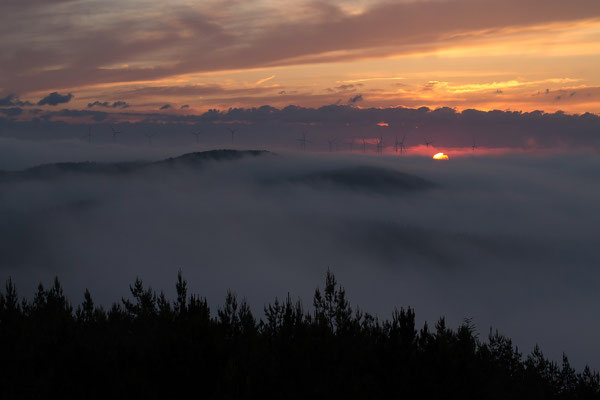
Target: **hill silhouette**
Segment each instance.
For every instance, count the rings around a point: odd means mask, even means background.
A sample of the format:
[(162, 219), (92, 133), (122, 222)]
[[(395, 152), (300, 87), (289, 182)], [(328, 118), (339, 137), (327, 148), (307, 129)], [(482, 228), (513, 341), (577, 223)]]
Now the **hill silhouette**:
[(437, 186), (434, 183), (420, 177), (413, 175), (386, 168), (364, 165), (349, 167), (331, 170), (314, 172), (308, 174), (292, 177), (276, 181), (279, 183), (304, 184), (319, 189), (325, 188), (329, 186), (339, 189), (382, 194), (399, 194), (414, 191), (421, 191), (431, 189)]
[(253, 150), (238, 150), (222, 149), (202, 152), (197, 152), (185, 154), (180, 156), (159, 161), (147, 162), (122, 162), (112, 163), (90, 162), (66, 162), (40, 165), (20, 171), (0, 171), (0, 181), (37, 180), (41, 180), (57, 178), (69, 174), (92, 174), (119, 175), (133, 173), (152, 168), (175, 167), (201, 168), (208, 162), (237, 160), (247, 157), (255, 157), (267, 154), (269, 151)]

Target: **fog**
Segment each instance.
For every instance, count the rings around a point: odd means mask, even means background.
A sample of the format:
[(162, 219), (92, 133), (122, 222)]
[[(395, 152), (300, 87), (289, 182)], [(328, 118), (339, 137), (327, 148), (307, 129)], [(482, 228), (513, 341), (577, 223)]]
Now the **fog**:
[[(310, 307), (314, 288), (322, 284), (328, 267), (346, 289), (352, 304), (387, 318), (395, 306), (414, 306), (420, 323), (446, 316), (453, 327), (465, 318), (472, 318), (484, 339), (491, 327), (511, 337), (525, 354), (538, 342), (546, 355), (558, 360), (563, 350), (578, 368), (585, 363), (600, 369), (600, 324), (598, 320), (600, 276), (597, 243), (600, 236), (600, 156), (593, 152), (514, 153), (465, 156), (442, 162), (415, 156), (274, 152), (259, 156), (166, 167), (162, 164), (125, 174), (64, 172), (51, 178), (19, 178), (0, 180), (0, 279), (12, 277), (21, 295), (31, 297), (39, 281), (47, 285), (58, 275), (72, 301), (78, 303), (87, 287), (96, 301), (107, 305), (128, 294), (128, 286), (138, 275), (149, 285), (172, 296), (177, 272), (181, 268), (193, 292), (207, 297), (213, 309), (221, 304), (228, 289), (247, 299), (257, 313), (276, 296), (298, 298)], [(49, 162), (159, 160), (204, 148), (146, 148), (115, 145), (87, 145), (77, 141), (32, 142), (0, 138), (0, 170), (17, 170)], [(378, 184), (366, 185), (363, 177), (355, 182), (347, 178), (358, 166)], [(378, 175), (391, 174), (391, 180), (377, 180)]]

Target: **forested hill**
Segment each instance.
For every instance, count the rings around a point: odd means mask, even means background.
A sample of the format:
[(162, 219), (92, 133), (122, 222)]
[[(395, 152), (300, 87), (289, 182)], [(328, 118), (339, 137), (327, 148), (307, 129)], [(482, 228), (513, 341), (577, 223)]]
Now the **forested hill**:
[(167, 167), (185, 167), (192, 168), (203, 167), (207, 162), (236, 160), (248, 157), (256, 157), (270, 153), (268, 151), (256, 150), (241, 150), (222, 149), (199, 152), (189, 153), (176, 157), (168, 158), (160, 161), (118, 162), (114, 163), (90, 162), (68, 162), (38, 165), (21, 171), (0, 171), (0, 182), (5, 181), (9, 181), (37, 179), (48, 179), (60, 177), (69, 174), (97, 174), (114, 175), (137, 172), (150, 169), (161, 170)]
[(600, 399), (600, 377), (588, 368), (576, 373), (565, 356), (560, 364), (549, 361), (537, 347), (530, 355), (522, 355), (508, 338), (492, 331), (484, 340), (468, 320), (455, 329), (448, 327), (442, 317), (434, 326), (415, 327), (415, 312), (410, 308), (393, 311), (392, 320), (381, 320), (350, 305), (345, 292), (328, 272), (324, 289), (315, 291), (312, 307), (308, 309), (288, 297), (265, 306), (263, 318), (257, 319), (247, 304), (229, 293), (221, 307), (212, 313), (205, 298), (188, 294), (186, 281), (179, 275), (176, 285), (177, 298), (173, 301), (143, 285), (140, 279), (131, 285), (131, 294), (107, 309), (95, 305), (88, 290), (81, 305), (73, 306), (65, 297), (57, 279), (50, 289), (40, 285), (32, 300), (21, 299), (10, 279), (0, 297), (0, 350), (1, 358), (0, 397), (7, 399), (32, 398), (98, 399), (119, 398), (172, 399), (181, 396), (211, 399), (263, 398), (268, 399), (358, 398), (371, 399), (414, 398), (459, 399)]

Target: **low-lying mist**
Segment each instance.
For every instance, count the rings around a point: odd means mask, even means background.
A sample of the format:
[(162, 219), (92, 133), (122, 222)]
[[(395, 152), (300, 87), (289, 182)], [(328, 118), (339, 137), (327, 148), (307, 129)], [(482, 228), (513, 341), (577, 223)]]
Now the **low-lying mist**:
[[(444, 314), (453, 326), (470, 316), (484, 337), (490, 325), (513, 338), (525, 354), (538, 342), (547, 355), (558, 360), (563, 350), (578, 368), (585, 363), (600, 369), (600, 323), (596, 317), (600, 304), (600, 257), (596, 248), (600, 232), (600, 158), (594, 153), (513, 154), (434, 161), (423, 157), (344, 154), (315, 154), (267, 153), (257, 156), (170, 165), (159, 163), (127, 173), (63, 171), (50, 177), (28, 176), (0, 180), (0, 278), (12, 277), (22, 295), (32, 295), (38, 282), (48, 284), (58, 275), (71, 299), (78, 302), (87, 286), (97, 302), (108, 304), (128, 293), (128, 286), (138, 275), (147, 284), (172, 296), (177, 272), (181, 268), (193, 292), (206, 296), (212, 305), (220, 304), (228, 289), (247, 299), (257, 312), (272, 298), (290, 295), (308, 302), (329, 267), (347, 291), (351, 301), (364, 309), (387, 317), (395, 306), (414, 306), (418, 317), (433, 322)], [(89, 147), (76, 158), (68, 145), (4, 140), (2, 170), (18, 170), (42, 163), (61, 161), (154, 161), (186, 152), (177, 148), (137, 150), (121, 146)]]

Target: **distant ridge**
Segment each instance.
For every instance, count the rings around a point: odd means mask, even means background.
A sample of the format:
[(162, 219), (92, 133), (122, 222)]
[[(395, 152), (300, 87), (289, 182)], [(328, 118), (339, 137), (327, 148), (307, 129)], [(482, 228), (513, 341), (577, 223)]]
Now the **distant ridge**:
[(109, 175), (133, 173), (149, 167), (171, 166), (186, 167), (199, 167), (208, 162), (215, 161), (229, 161), (238, 160), (247, 157), (255, 157), (270, 153), (268, 151), (262, 150), (242, 150), (220, 149), (201, 152), (188, 153), (177, 157), (169, 158), (160, 161), (146, 162), (118, 162), (114, 163), (92, 162), (66, 162), (60, 163), (44, 164), (26, 169), (21, 171), (0, 171), (0, 182), (18, 180), (41, 179), (50, 179), (58, 177), (68, 173), (85, 174), (104, 174)]
[(220, 161), (237, 160), (246, 157), (255, 157), (271, 153), (265, 150), (242, 150), (220, 149), (218, 150), (214, 150), (202, 152), (196, 152), (184, 154), (180, 156), (152, 163), (152, 164), (157, 165), (165, 164), (172, 165), (194, 165), (206, 162), (207, 161)]
[(285, 183), (292, 184), (300, 184), (319, 189), (324, 189), (331, 186), (346, 190), (386, 195), (391, 194), (398, 194), (416, 191), (421, 191), (435, 188), (437, 185), (429, 180), (413, 175), (386, 168), (363, 165), (348, 167), (325, 171), (312, 172), (308, 174), (270, 181), (270, 183), (279, 184)]

